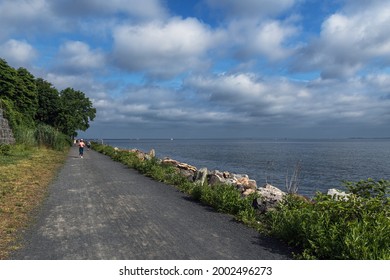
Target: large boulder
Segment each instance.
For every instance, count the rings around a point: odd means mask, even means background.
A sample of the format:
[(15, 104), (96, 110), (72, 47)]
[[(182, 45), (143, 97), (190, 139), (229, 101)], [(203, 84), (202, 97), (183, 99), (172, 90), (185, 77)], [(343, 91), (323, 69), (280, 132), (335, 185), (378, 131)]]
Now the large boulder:
[(136, 156), (140, 161), (144, 161), (146, 159), (146, 155), (143, 151), (136, 149), (132, 149), (128, 151), (131, 153), (134, 153)]
[(195, 183), (196, 183), (203, 186), (205, 183), (206, 182), (208, 173), (208, 169), (205, 167), (200, 169), (196, 172), (195, 179)]
[(195, 177), (197, 170), (198, 169), (194, 166), (190, 165), (186, 163), (183, 163), (173, 159), (167, 158), (165, 158), (160, 162), (164, 164), (170, 165), (176, 168), (179, 173), (186, 177), (189, 181), (193, 181)]
[(285, 197), (286, 193), (275, 187), (269, 184), (267, 184), (262, 187), (257, 189), (257, 193), (261, 196), (260, 197), (254, 200), (252, 205), (261, 212), (263, 213), (268, 211), (271, 209), (276, 207), (281, 200), (282, 202), (284, 195)]
[(221, 175), (219, 172), (216, 172), (214, 171), (208, 175), (207, 178), (208, 184), (209, 186), (213, 186), (217, 185), (224, 184), (226, 180)]
[(156, 150), (152, 149), (147, 153), (144, 153), (144, 158), (147, 160), (153, 160), (151, 159), (155, 158), (155, 151)]
[(257, 188), (257, 184), (255, 180), (251, 179), (248, 178), (250, 177), (243, 177), (236, 179), (237, 183), (237, 186), (240, 187), (242, 186), (245, 190), (247, 189), (251, 189), (256, 190)]

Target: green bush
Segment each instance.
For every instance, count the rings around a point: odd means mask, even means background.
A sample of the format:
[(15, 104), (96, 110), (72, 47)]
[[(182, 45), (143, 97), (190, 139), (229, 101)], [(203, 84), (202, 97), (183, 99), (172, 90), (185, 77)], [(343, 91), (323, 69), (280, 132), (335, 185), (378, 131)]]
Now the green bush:
[(368, 180), (361, 180), (357, 182), (355, 182), (343, 181), (344, 186), (348, 189), (348, 191), (360, 197), (367, 198), (374, 198), (385, 199), (389, 196), (390, 186), (390, 182), (382, 179), (377, 181), (371, 178), (366, 179)]
[[(267, 213), (267, 219), (271, 233), (276, 236), (301, 249), (302, 253), (300, 257), (308, 259), (390, 259), (390, 210), (388, 198), (384, 199), (377, 196), (367, 197), (365, 191), (363, 196), (359, 196), (358, 191), (344, 200), (336, 199), (324, 194), (319, 193), (314, 197), (313, 202), (306, 202), (290, 195), (285, 198), (276, 211)], [(377, 186), (377, 181), (374, 185), (370, 179), (364, 185), (362, 180), (359, 184), (350, 184), (354, 186), (360, 185), (367, 189), (367, 185)]]
[(0, 144), (0, 164), (12, 164), (19, 160), (27, 158), (29, 158), (32, 153), (34, 149), (28, 146), (21, 144), (14, 144), (10, 145)]
[(0, 155), (9, 155), (11, 150), (11, 145), (7, 144), (4, 144), (0, 143)]

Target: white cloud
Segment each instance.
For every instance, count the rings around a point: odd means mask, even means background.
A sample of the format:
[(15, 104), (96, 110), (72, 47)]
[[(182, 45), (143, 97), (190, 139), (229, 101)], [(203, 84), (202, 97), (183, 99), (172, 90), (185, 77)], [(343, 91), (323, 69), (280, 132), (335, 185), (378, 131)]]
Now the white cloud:
[(377, 62), (382, 61), (375, 67), (386, 67), (390, 65), (390, 38), (388, 35), (388, 26), (390, 26), (390, 2), (376, 1), (371, 5), (365, 6), (356, 6), (352, 9), (347, 7), (345, 12), (339, 12), (330, 16), (323, 22), (319, 38), (304, 48), (298, 62), (300, 66), (296, 67), (305, 70), (319, 70), (324, 78), (340, 78), (351, 77), (366, 67), (370, 67), (373, 61)]
[(0, 24), (2, 27), (0, 31), (0, 38), (16, 32), (29, 35), (30, 36), (37, 34), (35, 33), (41, 34), (45, 31), (50, 30), (66, 29), (66, 25), (62, 18), (55, 17), (51, 10), (50, 11), (49, 1), (45, 0), (13, 0), (11, 1), (0, 1), (0, 8), (1, 13), (0, 20)]
[(55, 66), (57, 70), (72, 73), (80, 73), (85, 71), (96, 70), (104, 66), (105, 60), (105, 56), (101, 51), (97, 50), (91, 50), (88, 44), (80, 41), (68, 41), (60, 47)]
[(163, 77), (172, 77), (183, 72), (190, 71), (195, 71), (208, 65), (204, 61), (206, 53), (213, 47), (220, 37), (218, 33), (214, 32), (197, 20), (192, 18), (184, 19), (174, 18), (169, 21), (164, 23), (155, 21), (144, 25), (126, 26), (122, 26), (117, 28), (114, 33), (114, 61), (121, 67), (129, 71), (138, 71), (145, 72), (149, 75)]
[[(116, 21), (120, 19), (134, 22), (139, 21), (161, 19), (167, 18), (167, 12), (165, 8), (159, 0), (143, 0), (141, 5), (138, 0), (114, 0), (108, 1), (90, 0), (4, 0), (0, 2), (0, 9), (1, 13), (0, 20), (0, 38), (6, 38), (10, 34), (17, 33), (26, 35), (30, 37), (50, 33), (54, 34), (59, 31), (63, 32), (80, 31), (80, 30), (86, 34), (100, 32), (103, 27), (108, 28), (112, 26), (112, 23), (107, 25), (107, 22)], [(104, 22), (100, 21), (104, 18)]]
[(8, 63), (14, 67), (21, 67), (21, 66), (25, 67), (30, 65), (37, 57), (37, 53), (33, 46), (28, 43), (24, 41), (20, 41), (11, 39), (6, 42), (0, 46), (0, 57), (5, 58)]
[(60, 74), (51, 72), (41, 76), (41, 77), (46, 80), (53, 84), (59, 91), (63, 90), (69, 87), (79, 90), (83, 92), (88, 96), (92, 97), (99, 93), (99, 84), (96, 84), (96, 82), (90, 75), (82, 74), (84, 75), (76, 74)]
[(291, 24), (273, 20), (268, 20), (260, 22), (252, 20), (242, 20), (240, 21), (233, 21), (228, 28), (228, 37), (230, 40), (229, 44), (233, 44), (233, 46), (237, 48), (236, 52), (239, 58), (252, 58), (261, 55), (272, 61), (279, 60), (287, 57), (293, 52), (293, 47), (287, 46), (287, 42), (298, 33), (298, 29)]
[[(390, 120), (388, 109), (390, 105), (390, 94), (384, 88), (390, 84), (390, 74), (372, 75), (362, 78), (351, 78), (347, 82), (338, 80), (317, 80), (305, 82), (292, 81), (285, 78), (259, 78), (255, 73), (239, 73), (209, 76), (190, 76), (180, 89), (167, 88), (160, 86), (140, 86), (132, 85), (118, 93), (118, 89), (98, 86), (91, 80), (84, 78), (84, 84), (78, 84), (76, 77), (56, 76), (55, 84), (62, 82), (66, 86), (72, 85), (85, 90), (92, 99), (95, 106), (98, 110), (98, 115), (95, 122), (97, 126), (105, 124), (109, 124), (115, 127), (131, 128), (131, 136), (147, 131), (152, 136), (156, 129), (162, 129), (168, 131), (178, 129), (182, 131), (201, 131), (210, 128), (230, 128), (234, 136), (234, 129), (254, 128), (273, 129), (292, 132), (296, 129), (309, 129), (321, 132), (321, 128), (330, 127), (358, 130), (371, 127), (385, 127)], [(116, 96), (112, 95), (113, 90), (117, 92)], [(137, 128), (141, 131), (132, 131)], [(48, 80), (53, 80), (53, 76)]]
[[(389, 83), (389, 76), (375, 77), (368, 79), (350, 79), (347, 84), (340, 81), (332, 81), (320, 80), (309, 82), (293, 82), (284, 78), (266, 79), (258, 79), (254, 74), (243, 73), (234, 75), (222, 75), (215, 77), (194, 77), (187, 80), (187, 86), (198, 92), (212, 107), (219, 108), (245, 118), (248, 123), (280, 123), (296, 125), (314, 126), (330, 120), (341, 123), (359, 123), (372, 124), (385, 123), (390, 120), (389, 114), (385, 114), (390, 103), (390, 97), (382, 93), (373, 95), (371, 91), (382, 88), (383, 83)], [(382, 119), (378, 118), (380, 114)]]

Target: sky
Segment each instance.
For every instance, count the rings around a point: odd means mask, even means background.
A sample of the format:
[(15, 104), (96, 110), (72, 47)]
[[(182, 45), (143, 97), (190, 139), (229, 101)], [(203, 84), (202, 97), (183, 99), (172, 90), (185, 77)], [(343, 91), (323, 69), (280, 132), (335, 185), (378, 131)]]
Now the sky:
[(83, 138), (245, 138), (335, 138), (358, 137), (390, 137), (390, 1), (384, 0), (186, 0), (0, 0), (0, 56), (15, 68), (24, 67), (36, 76), (47, 80), (60, 90), (70, 87), (84, 92), (97, 110), (97, 115), (87, 131), (78, 133)]

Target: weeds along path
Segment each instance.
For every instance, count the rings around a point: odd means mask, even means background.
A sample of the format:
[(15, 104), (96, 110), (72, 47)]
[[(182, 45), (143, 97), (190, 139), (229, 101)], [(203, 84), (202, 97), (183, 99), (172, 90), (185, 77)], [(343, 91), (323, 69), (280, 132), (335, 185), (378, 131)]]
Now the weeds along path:
[(288, 259), (291, 255), (285, 246), (272, 239), (260, 236), (258, 232), (236, 221), (230, 216), (218, 213), (213, 210), (194, 201), (173, 187), (154, 181), (95, 151), (86, 151), (83, 159), (79, 158), (75, 147), (70, 150), (68, 158), (57, 179), (50, 187), (49, 194), (37, 218), (36, 224), (27, 231), (24, 238), (24, 247), (15, 252), (11, 258), (16, 259), (162, 259)]
[(48, 185), (52, 182), (58, 170), (64, 163), (67, 153), (55, 151), (43, 148), (37, 149), (33, 149), (17, 151), (16, 155), (8, 156), (0, 156), (0, 259), (7, 259), (10, 251), (18, 246), (17, 238), (20, 231), (24, 229), (31, 221), (32, 214), (42, 202), (47, 192)]

